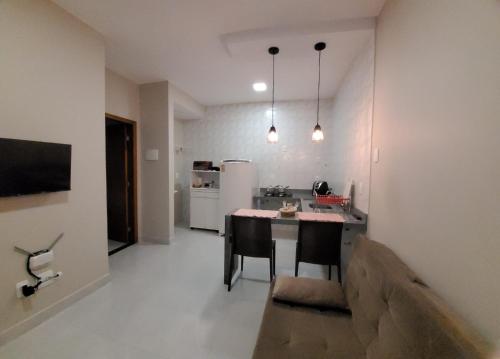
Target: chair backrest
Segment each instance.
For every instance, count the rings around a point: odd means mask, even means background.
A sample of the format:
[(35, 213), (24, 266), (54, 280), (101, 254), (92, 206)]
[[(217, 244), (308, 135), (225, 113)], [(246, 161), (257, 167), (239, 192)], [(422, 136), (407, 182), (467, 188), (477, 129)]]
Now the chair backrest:
[(232, 241), (235, 255), (236, 254), (253, 257), (269, 257), (272, 252), (272, 241), (271, 218), (265, 218), (234, 216), (231, 217), (232, 221)]
[(300, 247), (300, 253), (299, 260), (306, 262), (326, 265), (331, 264), (337, 264), (340, 257), (342, 232), (343, 227), (343, 223), (331, 222), (301, 221), (299, 223), (298, 244)]

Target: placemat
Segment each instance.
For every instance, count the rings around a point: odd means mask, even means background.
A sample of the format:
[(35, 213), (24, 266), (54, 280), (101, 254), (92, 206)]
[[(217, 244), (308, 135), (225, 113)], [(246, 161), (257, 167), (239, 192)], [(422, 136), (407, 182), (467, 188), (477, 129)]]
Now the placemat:
[(233, 213), (233, 215), (245, 217), (249, 217), (268, 218), (277, 218), (279, 212), (277, 211), (268, 210), (248, 209), (238, 209), (237, 211)]
[(345, 220), (341, 215), (334, 213), (324, 213), (304, 212), (298, 212), (296, 217), (300, 220), (308, 221), (329, 222), (338, 222), (342, 223), (346, 221)]

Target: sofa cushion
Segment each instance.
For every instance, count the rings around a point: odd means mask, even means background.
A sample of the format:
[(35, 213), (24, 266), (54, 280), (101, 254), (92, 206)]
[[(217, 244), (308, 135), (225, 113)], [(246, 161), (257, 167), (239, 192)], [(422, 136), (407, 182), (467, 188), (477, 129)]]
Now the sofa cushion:
[(483, 358), (488, 356), (490, 349), (487, 344), (454, 313), (450, 310), (448, 306), (426, 286), (422, 280), (410, 269), (389, 249), (383, 245), (365, 238), (359, 238), (348, 267), (345, 285), (345, 291), (348, 304), (352, 311), (353, 327), (360, 341), (366, 349), (367, 357), (371, 359), (394, 358), (431, 358), (450, 359)]
[(278, 359), (282, 358), (295, 359), (331, 358), (336, 359), (365, 359), (365, 351), (353, 330), (351, 316), (333, 311), (322, 312), (309, 308), (278, 303), (272, 300), (274, 283), (271, 287), (264, 312), (257, 342), (253, 354), (253, 359)]
[(275, 283), (272, 298), (275, 300), (290, 303), (320, 308), (330, 308), (347, 311), (347, 305), (342, 288), (338, 282), (326, 280), (300, 277), (278, 276)]

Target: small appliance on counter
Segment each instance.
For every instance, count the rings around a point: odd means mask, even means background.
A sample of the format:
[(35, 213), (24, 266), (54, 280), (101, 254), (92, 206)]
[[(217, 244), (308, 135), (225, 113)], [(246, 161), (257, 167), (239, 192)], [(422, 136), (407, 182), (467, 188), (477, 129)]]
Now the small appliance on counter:
[(332, 190), (327, 186), (326, 182), (318, 181), (314, 182), (313, 187), (312, 193), (314, 198), (314, 202), (316, 206), (323, 205), (338, 205), (342, 207), (344, 211), (351, 212), (352, 206), (352, 197), (354, 186), (353, 180), (348, 180), (345, 187), (343, 195), (338, 195), (334, 194)]
[(320, 195), (328, 195), (332, 193), (332, 189), (329, 187), (327, 182), (325, 181), (317, 181), (313, 182), (312, 190), (312, 194), (313, 196)]
[(267, 197), (291, 197), (291, 195), (289, 191), (288, 190), (289, 186), (284, 186), (279, 185), (275, 186), (270, 186), (266, 188), (266, 191), (264, 195)]

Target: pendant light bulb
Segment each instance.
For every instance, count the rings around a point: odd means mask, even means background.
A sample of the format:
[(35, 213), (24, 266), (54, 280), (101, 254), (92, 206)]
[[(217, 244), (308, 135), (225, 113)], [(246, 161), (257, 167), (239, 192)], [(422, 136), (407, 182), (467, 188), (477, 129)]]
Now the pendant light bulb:
[(274, 86), (275, 72), (274, 59), (275, 55), (279, 53), (279, 48), (277, 47), (271, 47), (267, 50), (272, 56), (272, 77), (273, 75), (272, 82), (272, 98), (271, 117), (272, 123), (267, 135), (267, 142), (271, 144), (276, 144), (278, 141), (278, 136), (276, 128), (274, 125), (274, 112), (275, 114), (274, 105)]
[(319, 124), (315, 126), (312, 135), (312, 140), (315, 142), (320, 142), (324, 139), (324, 135), (320, 125)]
[(271, 126), (268, 133), (267, 138), (268, 143), (274, 144), (278, 142), (278, 135), (275, 126)]
[(312, 142), (318, 143), (324, 140), (324, 135), (320, 125), (319, 124), (319, 116), (320, 94), (320, 90), (321, 68), (321, 51), (326, 48), (326, 44), (323, 42), (319, 42), (315, 44), (314, 48), (318, 53), (318, 74), (317, 97), (317, 121), (316, 125), (313, 130), (312, 137)]

